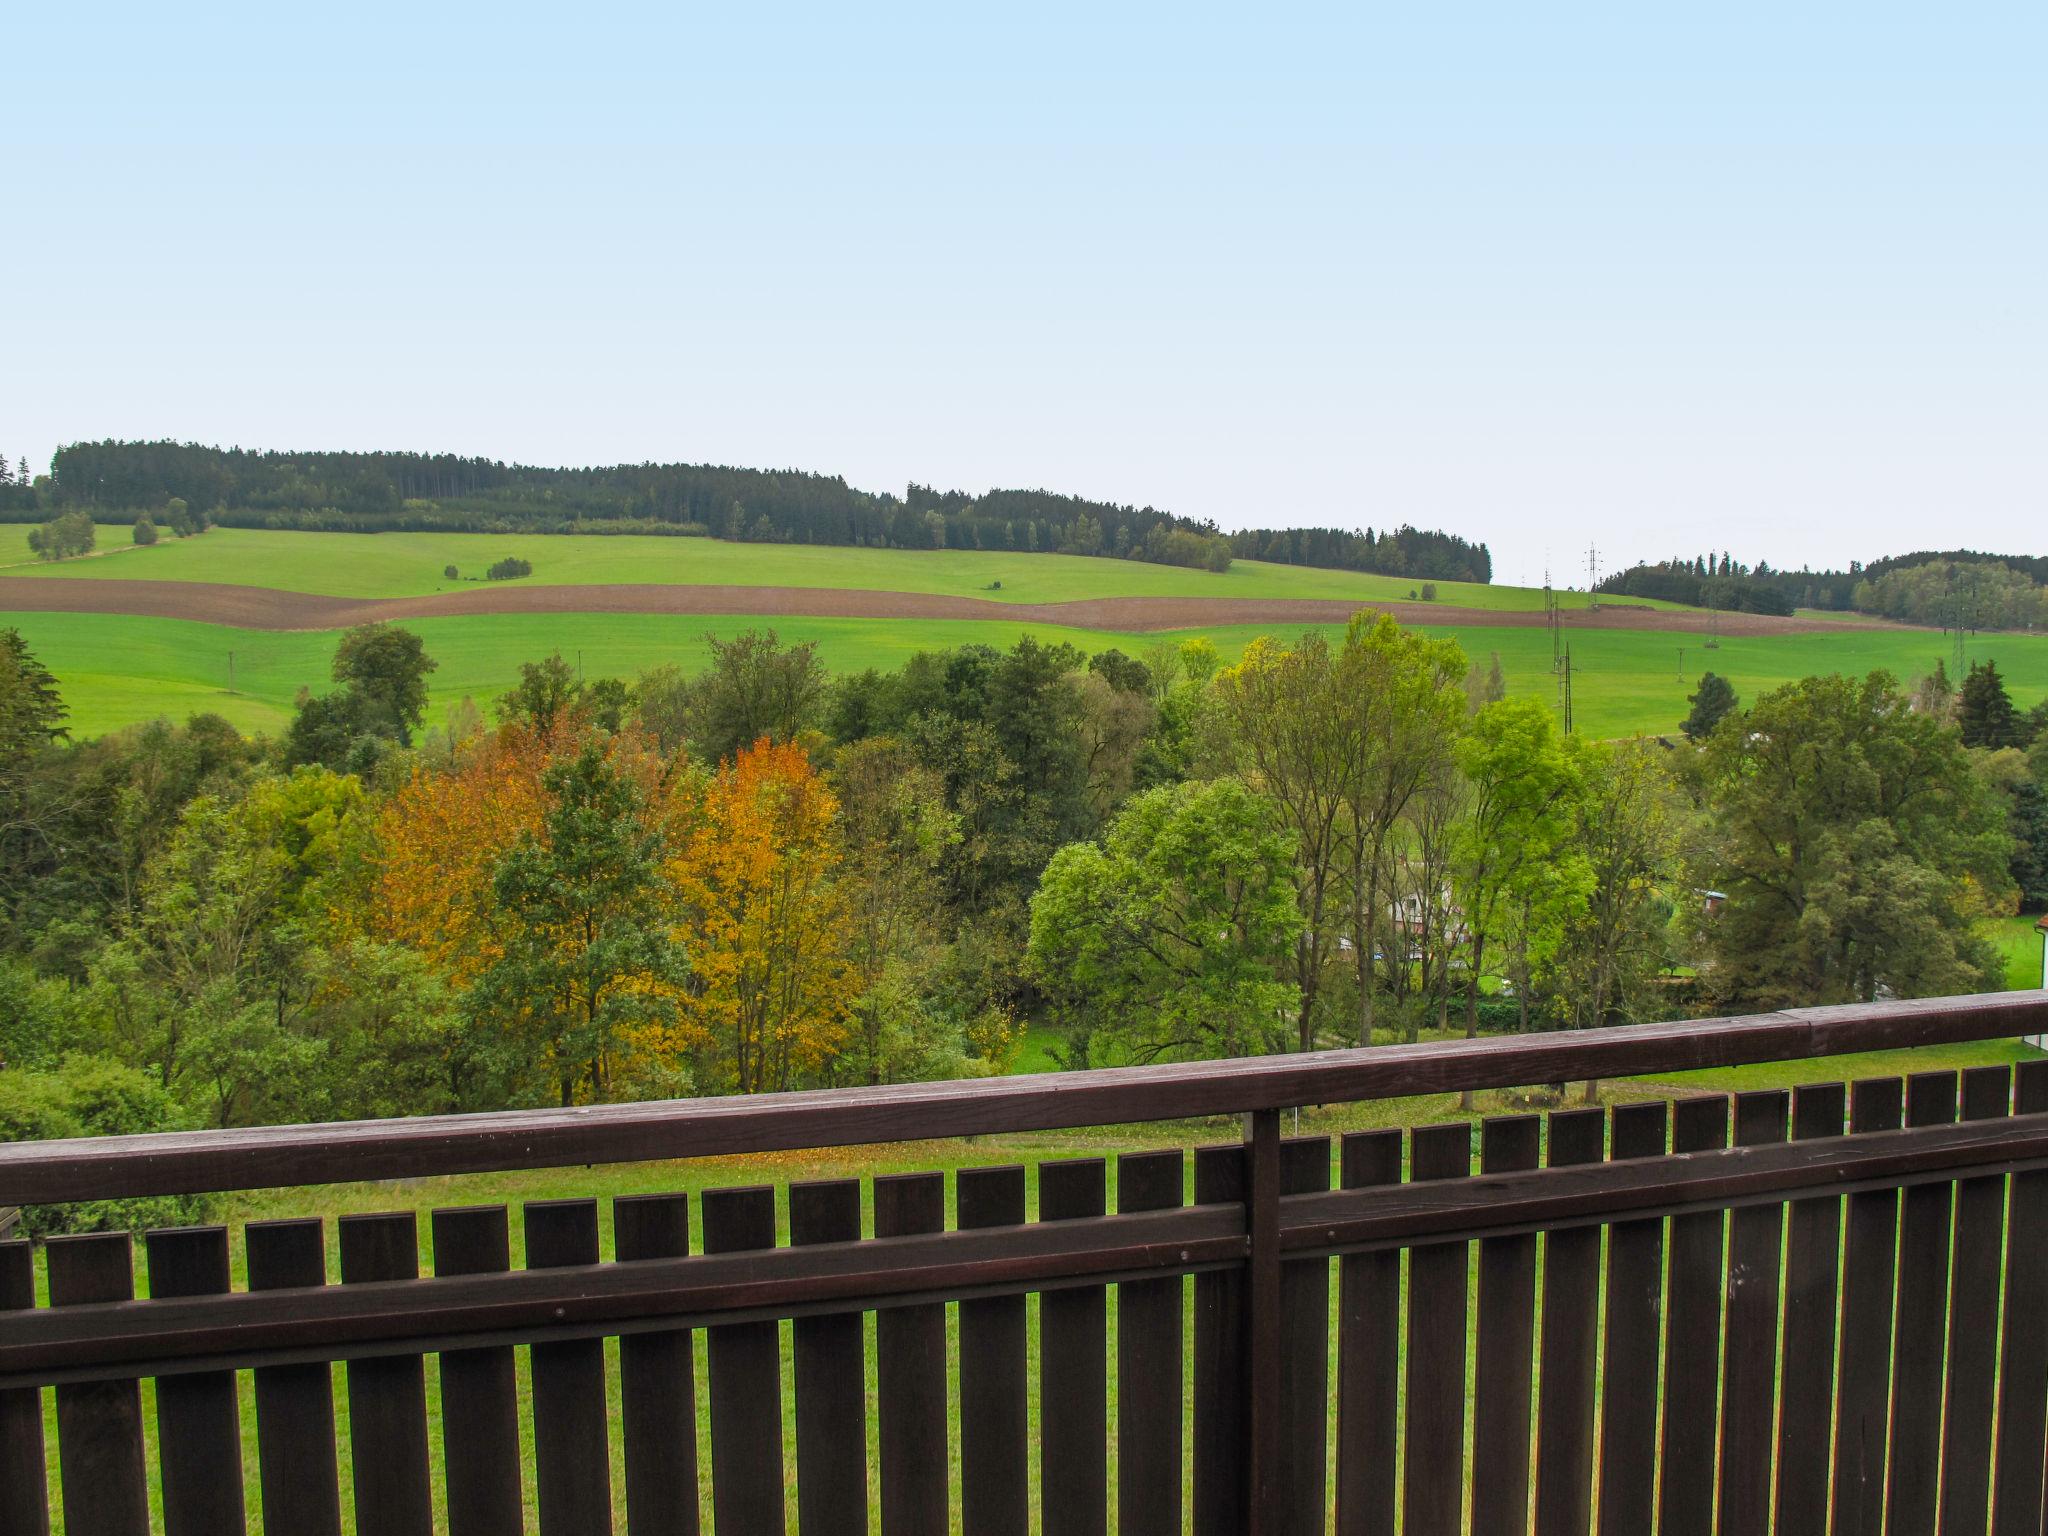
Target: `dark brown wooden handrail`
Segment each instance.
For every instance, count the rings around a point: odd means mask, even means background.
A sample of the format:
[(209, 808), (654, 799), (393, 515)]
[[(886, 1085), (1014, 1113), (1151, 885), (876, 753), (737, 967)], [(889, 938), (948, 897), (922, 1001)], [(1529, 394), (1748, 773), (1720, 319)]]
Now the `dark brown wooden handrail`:
[[(1245, 1206), (1227, 1203), (1093, 1218), (713, 1255), (350, 1285), (40, 1309), (11, 1316), (0, 1340), (0, 1391), (65, 1381), (113, 1379), (621, 1334), (1084, 1285), (1245, 1264), (1251, 1249)], [(2048, 1115), (2037, 1114), (1904, 1130), (1275, 1198), (1273, 1244), (1292, 1258), (1470, 1240), (1952, 1180), (2048, 1167)]]
[(2048, 993), (2026, 992), (1787, 1010), (1745, 1017), (1132, 1068), (712, 1099), (8, 1144), (0, 1147), (0, 1205), (51, 1203), (726, 1155), (1202, 1117), (1590, 1078), (1624, 1077), (2048, 1032)]

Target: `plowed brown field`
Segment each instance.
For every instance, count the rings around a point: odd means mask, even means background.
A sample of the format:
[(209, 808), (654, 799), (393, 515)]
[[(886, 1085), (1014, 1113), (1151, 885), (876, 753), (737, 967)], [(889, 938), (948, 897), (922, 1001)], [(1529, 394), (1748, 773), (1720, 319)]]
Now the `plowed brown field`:
[[(1298, 599), (1219, 599), (1143, 596), (1032, 604), (967, 597), (855, 589), (653, 584), (502, 586), (422, 596), (374, 599), (334, 597), (247, 586), (173, 581), (79, 579), (60, 581), (0, 576), (0, 611), (122, 614), (196, 621), (262, 630), (332, 630), (378, 620), (493, 614), (609, 613), (792, 616), (873, 619), (945, 619), (1017, 621), (1121, 632), (1180, 630), (1251, 624), (1339, 624), (1361, 609), (1383, 610), (1405, 623), (1441, 626), (1542, 627), (1541, 612), (1465, 608), (1433, 603)], [(1703, 633), (1714, 623), (1708, 613), (1612, 604), (1568, 613), (1568, 627)], [(1719, 632), (1728, 636), (1797, 634), (1840, 628), (1825, 621), (1725, 613), (1718, 616)]]

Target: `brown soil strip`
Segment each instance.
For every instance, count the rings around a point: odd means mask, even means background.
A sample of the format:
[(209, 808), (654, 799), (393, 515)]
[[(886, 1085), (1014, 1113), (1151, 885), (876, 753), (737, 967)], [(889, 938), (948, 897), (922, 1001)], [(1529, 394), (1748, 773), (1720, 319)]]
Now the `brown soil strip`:
[[(325, 596), (230, 584), (84, 578), (57, 580), (0, 576), (0, 612), (98, 613), (170, 618), (266, 630), (332, 630), (372, 621), (493, 614), (605, 613), (976, 620), (1050, 624), (1123, 632), (1208, 628), (1236, 624), (1295, 625), (1341, 623), (1363, 608), (1384, 611), (1406, 624), (1540, 628), (1541, 612), (1465, 608), (1432, 603), (1134, 596), (1036, 604), (957, 596), (867, 590), (719, 585), (627, 584), (563, 586), (497, 586), (420, 596), (372, 599)], [(1567, 610), (1568, 628), (1705, 633), (1712, 624), (1707, 613), (1609, 603), (1596, 611)], [(1839, 628), (1824, 621), (1722, 613), (1719, 632), (1731, 636), (1804, 633)]]

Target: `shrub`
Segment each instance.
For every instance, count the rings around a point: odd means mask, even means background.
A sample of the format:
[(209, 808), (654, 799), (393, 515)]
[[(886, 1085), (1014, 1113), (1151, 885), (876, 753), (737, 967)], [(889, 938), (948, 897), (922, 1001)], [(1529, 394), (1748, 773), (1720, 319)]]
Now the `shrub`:
[[(165, 1090), (140, 1071), (104, 1057), (72, 1055), (53, 1072), (0, 1071), (0, 1142), (166, 1131), (185, 1128), (186, 1117)], [(22, 1208), (23, 1232), (35, 1238), (56, 1233), (125, 1230), (195, 1224), (210, 1215), (211, 1201), (206, 1196), (144, 1198)]]
[(532, 574), (532, 564), (523, 558), (508, 557), (498, 561), (490, 566), (487, 571), (487, 578), (491, 580), (504, 580), (522, 578)]
[(459, 580), (459, 574), (458, 567), (452, 563), (444, 566), (444, 578), (450, 580)]
[(154, 523), (149, 514), (145, 512), (137, 517), (133, 527), (133, 544), (140, 546), (154, 545), (158, 540), (158, 532)]
[(1437, 588), (1433, 582), (1424, 582), (1420, 590), (1420, 600), (1426, 602), (1433, 602), (1437, 600)]
[(28, 537), (29, 549), (43, 561), (54, 561), (77, 557), (91, 552), (95, 546), (96, 532), (90, 515), (81, 510), (64, 513), (31, 531)]

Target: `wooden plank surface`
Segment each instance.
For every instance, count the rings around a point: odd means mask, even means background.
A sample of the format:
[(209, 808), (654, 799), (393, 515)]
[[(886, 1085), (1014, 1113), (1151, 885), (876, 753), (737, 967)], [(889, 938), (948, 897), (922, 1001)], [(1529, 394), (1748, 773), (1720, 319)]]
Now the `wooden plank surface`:
[[(1403, 1474), (1403, 1529), (1412, 1532), (1456, 1532), (1463, 1526), (1465, 1477), (1463, 1461), (1467, 1347), (1468, 1243), (1437, 1243), (1410, 1251), (1409, 1262)], [(1411, 1135), (1410, 1180), (1418, 1182), (1468, 1178), (1471, 1164), (1471, 1126), (1458, 1123), (1417, 1128)]]
[[(48, 1536), (48, 1511), (41, 1393), (32, 1389), (0, 1392), (0, 1531), (9, 1536)], [(31, 1244), (25, 1240), (0, 1241), (0, 1313), (31, 1310), (35, 1306), (34, 1256)]]
[[(1182, 1530), (1183, 1416), (1183, 1279), (1176, 1277), (1122, 1283), (1117, 1293), (1117, 1419), (1119, 1536), (1178, 1536)], [(1121, 1212), (1179, 1207), (1185, 1194), (1185, 1153), (1175, 1150), (1124, 1153), (1117, 1159), (1117, 1209)]]
[[(1243, 1536), (1250, 1518), (1246, 1507), (1244, 1326), (1245, 1283), (1241, 1268), (1199, 1273), (1193, 1283), (1194, 1415), (1192, 1520), (1195, 1536)], [(1195, 1201), (1198, 1206), (1243, 1202), (1245, 1189), (1242, 1145), (1198, 1147), (1195, 1156)]]
[[(148, 1536), (149, 1520), (139, 1383), (129, 1380), (60, 1386), (56, 1390), (56, 1424), (66, 1536)], [(54, 1237), (45, 1246), (50, 1303), (54, 1307), (130, 1300), (133, 1296), (132, 1251), (126, 1232)]]
[[(1834, 1417), (1834, 1375), (1843, 1201), (1838, 1197), (1825, 1196), (1794, 1202), (1789, 1209), (1785, 1276), (1783, 1357), (1777, 1463), (1777, 1517), (1781, 1530), (1823, 1532), (1827, 1529), (1829, 1457)], [(1842, 1084), (1805, 1084), (1793, 1092), (1792, 1133), (1797, 1140), (1831, 1139), (1844, 1135), (1848, 1096)]]
[[(536, 1343), (531, 1350), (537, 1507), (543, 1536), (609, 1536), (612, 1526), (606, 1374), (603, 1341), (595, 1338)], [(540, 1269), (593, 1264), (599, 1260), (597, 1201), (589, 1199), (527, 1201), (523, 1211), (527, 1268)]]
[[(1898, 1310), (1893, 1349), (1891, 1453), (1887, 1474), (1887, 1536), (1934, 1536), (1938, 1514), (1941, 1417), (1954, 1185), (1939, 1183), (1907, 1188), (1902, 1197), (1899, 1230)], [(1907, 1125), (1942, 1125), (1956, 1118), (1957, 1082), (1954, 1072), (1929, 1072), (1910, 1076), (1907, 1085)]]
[[(1954, 1243), (1942, 1442), (1939, 1529), (1946, 1533), (1986, 1531), (1991, 1506), (1991, 1468), (1998, 1340), (1997, 1326), (2005, 1259), (2006, 1177), (1991, 1176), (1960, 1180), (1956, 1187)], [(1961, 1118), (1974, 1121), (1999, 1120), (2010, 1114), (2013, 1076), (2009, 1067), (1989, 1066), (1964, 1070), (1961, 1085)]]
[[(2008, 1247), (2006, 1295), (2002, 1332), (1992, 1536), (2041, 1536), (2044, 1508), (2044, 1448), (2048, 1448), (2048, 1169), (2013, 1174), (2008, 1197)], [(2016, 1073), (2014, 1113), (2048, 1114), (2048, 1060), (2023, 1062)]]
[[(717, 1536), (747, 1536), (784, 1529), (784, 1470), (779, 1328), (773, 1321), (723, 1324), (706, 1330), (714, 1522)], [(772, 1187), (710, 1189), (701, 1196), (704, 1253), (750, 1252), (776, 1246), (775, 1199)]]
[[(235, 1375), (224, 1372), (162, 1377), (155, 1386), (165, 1536), (230, 1536), (245, 1529), (240, 1419)], [(230, 1261), (227, 1228), (219, 1226), (152, 1231), (145, 1237), (150, 1295), (157, 1298), (228, 1293), (230, 1289)]]
[[(1535, 1529), (1544, 1536), (1583, 1536), (1591, 1525), (1596, 1375), (1602, 1229), (1588, 1226), (1545, 1234), (1536, 1472)], [(1549, 1114), (1545, 1166), (1559, 1168), (1597, 1164), (1605, 1154), (1605, 1111), (1593, 1107)]]
[[(1831, 1523), (1832, 1536), (1881, 1536), (1889, 1423), (1889, 1403), (1899, 1202), (1897, 1190), (1855, 1193), (1847, 1198)], [(1867, 1134), (1896, 1129), (1902, 1123), (1904, 1094), (1900, 1079), (1863, 1079), (1851, 1085), (1850, 1132)]]
[[(388, 1536), (432, 1536), (432, 1507), (423, 1360), (416, 1355), (350, 1361), (347, 1370), (354, 1499), (357, 1530)], [(338, 1222), (341, 1274), (344, 1285), (418, 1277), (417, 1229), (413, 1212), (384, 1214), (344, 1215)]]
[[(1779, 1308), (1784, 1236), (1784, 1207), (1766, 1204), (1737, 1209), (1730, 1217), (1721, 1417), (1720, 1520), (1723, 1531), (1767, 1531), (1770, 1525), (1778, 1355)], [(1735, 1104), (1735, 1144), (1760, 1148), (1786, 1139), (1789, 1122), (1789, 1094), (1776, 1090), (1737, 1094)]]
[[(1537, 1255), (1538, 1238), (1530, 1233), (1486, 1239), (1479, 1244), (1473, 1465), (1485, 1470), (1473, 1483), (1471, 1529), (1473, 1536), (1520, 1536), (1529, 1526)], [(1535, 1169), (1540, 1158), (1542, 1121), (1535, 1115), (1487, 1119), (1482, 1126), (1481, 1172), (1491, 1174)]]
[[(807, 1536), (822, 1532), (866, 1533), (869, 1517), (864, 1316), (858, 1312), (795, 1319), (793, 1332), (798, 1527)], [(792, 1184), (789, 1189), (791, 1246), (828, 1242), (853, 1242), (861, 1240), (861, 1188), (857, 1178)], [(877, 1183), (878, 1232), (883, 1187)]]
[[(1107, 1528), (1107, 1395), (1106, 1294), (1099, 1285), (1044, 1292), (1040, 1297), (1040, 1498), (1045, 1536), (1103, 1536)], [(1100, 1157), (1041, 1163), (1038, 1172), (1038, 1218), (1042, 1222), (1101, 1216), (1105, 1209), (1105, 1163)]]
[[(1720, 1350), (1724, 1215), (1714, 1212), (1677, 1217), (1669, 1222), (1665, 1357), (1658, 1529), (1661, 1536), (1712, 1536)], [(1726, 1145), (1729, 1103), (1723, 1095), (1678, 1101), (1674, 1107), (1673, 1152), (1701, 1151)]]
[[(1281, 1265), (1280, 1446), (1278, 1532), (1321, 1532), (1328, 1495), (1328, 1419), (1330, 1350), (1330, 1259), (1321, 1256), (1288, 1261)], [(1283, 1141), (1281, 1149), (1281, 1194), (1294, 1195), (1330, 1188), (1332, 1167), (1331, 1145), (1328, 1137), (1300, 1137)]]
[[(508, 1346), (443, 1352), (439, 1360), (442, 1431), (449, 1536), (485, 1536), (517, 1530), (524, 1515), (518, 1416), (518, 1384), (514, 1351)], [(436, 1277), (505, 1271), (510, 1269), (509, 1218), (503, 1205), (436, 1209), (430, 1220)]]
[[(1339, 1536), (1392, 1536), (1396, 1526), (1403, 1256), (1398, 1250), (1344, 1256), (1339, 1262), (1338, 1395), (1336, 1526)], [(1399, 1130), (1347, 1133), (1340, 1148), (1340, 1182), (1345, 1189), (1382, 1189), (1398, 1185), (1402, 1179), (1403, 1137)]]
[[(886, 1309), (877, 1318), (878, 1388), (878, 1438), (883, 1536), (943, 1536), (947, 1529), (949, 1452), (945, 1310), (941, 1304)], [(875, 1234), (879, 1239), (944, 1230), (944, 1175), (933, 1172), (879, 1176), (873, 1181)]]
[[(963, 1536), (1024, 1536), (1029, 1518), (1029, 1453), (1031, 1436), (1027, 1413), (1026, 1298), (1018, 1295), (963, 1300), (959, 1306), (962, 1502)], [(1026, 1174), (1021, 1166), (962, 1169), (956, 1175), (956, 1223), (961, 1230), (1022, 1225), (1026, 1214)]]
[[(1659, 1399), (1662, 1338), (1664, 1223), (1658, 1218), (1617, 1223), (1610, 1229), (1605, 1298), (1605, 1337), (1602, 1372), (1600, 1483), (1598, 1525), (1601, 1536), (1629, 1536), (1654, 1529), (1658, 1420), (1653, 1406)], [(1619, 1162), (1663, 1156), (1667, 1150), (1669, 1106), (1653, 1102), (1615, 1106), (1611, 1118), (1612, 1159)]]
[[(695, 1366), (692, 1336), (687, 1329), (635, 1333), (620, 1340), (621, 1410), (629, 1536), (697, 1536), (699, 1524)], [(614, 1245), (619, 1262), (686, 1257), (690, 1249), (688, 1196), (680, 1192), (618, 1197), (614, 1202)]]
[[(331, 1366), (324, 1364), (282, 1364), (256, 1369), (253, 1374), (264, 1531), (323, 1536), (340, 1536), (339, 1481)], [(323, 1226), (317, 1218), (251, 1222), (243, 1229), (248, 1280), (251, 1292), (304, 1289), (326, 1284)]]

